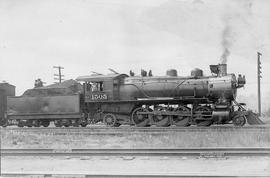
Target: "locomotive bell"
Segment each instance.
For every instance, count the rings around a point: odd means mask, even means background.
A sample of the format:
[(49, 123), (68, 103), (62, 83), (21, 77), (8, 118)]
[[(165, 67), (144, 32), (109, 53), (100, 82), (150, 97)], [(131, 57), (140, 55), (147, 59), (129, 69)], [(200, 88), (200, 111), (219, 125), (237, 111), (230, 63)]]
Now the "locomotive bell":
[(166, 71), (166, 74), (167, 76), (176, 77), (178, 76), (177, 71), (176, 69), (170, 69)]

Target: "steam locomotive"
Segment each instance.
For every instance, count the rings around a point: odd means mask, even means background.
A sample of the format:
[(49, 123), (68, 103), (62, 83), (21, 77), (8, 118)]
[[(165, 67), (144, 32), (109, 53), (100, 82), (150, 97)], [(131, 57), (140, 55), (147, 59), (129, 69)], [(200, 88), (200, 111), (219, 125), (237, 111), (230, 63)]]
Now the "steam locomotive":
[(219, 64), (217, 65), (210, 65), (212, 76), (204, 76), (203, 71), (197, 68), (191, 71), (191, 76), (185, 77), (181, 77), (177, 75), (177, 71), (173, 69), (167, 71), (166, 76), (156, 76), (148, 75), (145, 71), (139, 76), (121, 74), (117, 73), (106, 75), (99, 74), (79, 77), (74, 81), (68, 81), (50, 86), (37, 88), (26, 91), (22, 96), (17, 97), (11, 96), (7, 97), (7, 110), (4, 119), (4, 125), (17, 125), (20, 127), (26, 126), (31, 127), (47, 126), (53, 121), (56, 127), (80, 126), (84, 127), (90, 124), (95, 124), (101, 121), (108, 126), (115, 127), (122, 125), (134, 125), (140, 127), (145, 127), (153, 125), (160, 127), (166, 127), (172, 125), (183, 127), (192, 125), (205, 126), (209, 126), (213, 124), (221, 124), (232, 123), (236, 126), (244, 126), (247, 120), (249, 124), (263, 124), (254, 112), (245, 110), (243, 104), (235, 102), (237, 90), (246, 84), (245, 76), (238, 75), (238, 79), (234, 74), (227, 74), (227, 64)]

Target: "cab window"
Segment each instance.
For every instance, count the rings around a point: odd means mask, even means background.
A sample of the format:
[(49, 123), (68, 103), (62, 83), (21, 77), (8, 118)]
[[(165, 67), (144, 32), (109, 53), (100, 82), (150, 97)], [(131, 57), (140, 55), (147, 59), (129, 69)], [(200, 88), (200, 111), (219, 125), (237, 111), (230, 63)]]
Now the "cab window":
[(98, 91), (103, 91), (103, 82), (96, 82), (92, 84), (92, 90), (93, 92)]

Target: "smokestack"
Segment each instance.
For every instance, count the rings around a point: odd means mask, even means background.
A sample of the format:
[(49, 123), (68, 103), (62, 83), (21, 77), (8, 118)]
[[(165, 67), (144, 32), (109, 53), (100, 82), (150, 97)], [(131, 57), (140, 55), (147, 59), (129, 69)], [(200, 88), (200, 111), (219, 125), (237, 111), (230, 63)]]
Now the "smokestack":
[(219, 76), (223, 76), (227, 75), (227, 64), (219, 64), (218, 67), (219, 73), (218, 74)]

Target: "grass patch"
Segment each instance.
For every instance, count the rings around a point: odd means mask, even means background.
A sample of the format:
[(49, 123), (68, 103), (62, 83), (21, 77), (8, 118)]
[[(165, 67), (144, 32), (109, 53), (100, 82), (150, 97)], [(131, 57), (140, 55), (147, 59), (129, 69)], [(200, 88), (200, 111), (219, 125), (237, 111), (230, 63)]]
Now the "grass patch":
[(168, 147), (179, 147), (177, 148), (186, 147), (270, 147), (270, 132), (268, 131), (255, 132), (241, 131), (220, 131), (188, 132), (184, 132), (152, 133), (131, 132), (123, 134), (107, 135), (100, 135), (68, 134), (40, 133), (9, 131), (3, 131), (2, 129), (1, 134), (2, 148), (62, 148), (60, 149), (69, 148), (113, 148), (111, 147), (120, 148), (131, 148)]

